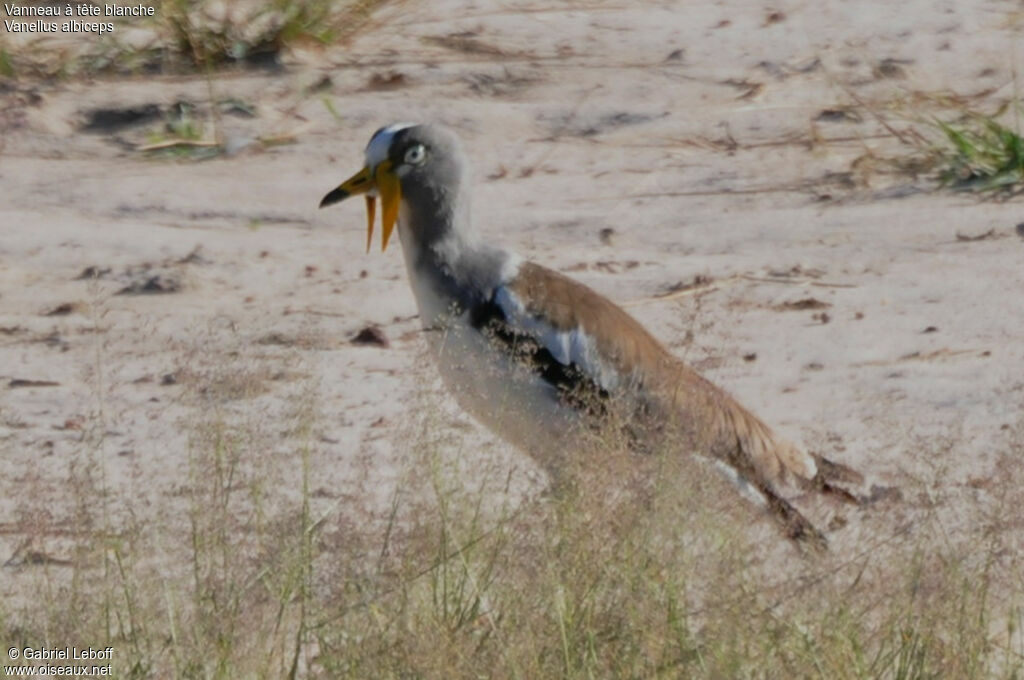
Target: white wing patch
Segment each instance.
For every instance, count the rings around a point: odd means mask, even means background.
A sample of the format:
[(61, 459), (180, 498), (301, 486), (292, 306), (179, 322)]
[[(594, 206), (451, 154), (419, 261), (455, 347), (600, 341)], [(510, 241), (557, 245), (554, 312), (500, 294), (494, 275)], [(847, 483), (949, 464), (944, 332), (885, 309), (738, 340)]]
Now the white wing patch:
[(509, 282), (516, 278), (524, 261), (521, 256), (513, 252), (508, 252), (501, 268), (498, 281), (503, 282)]
[(574, 364), (604, 390), (612, 390), (619, 386), (620, 380), (619, 373), (602, 358), (593, 337), (587, 334), (583, 328), (578, 326), (574, 329), (566, 331), (560, 330), (552, 326), (545, 320), (529, 313), (520, 299), (504, 285), (496, 289), (494, 299), (503, 312), (509, 325), (532, 336), (562, 365)]
[(733, 483), (742, 496), (755, 505), (764, 508), (768, 507), (768, 502), (763, 493), (746, 479), (735, 469), (722, 460), (714, 459), (709, 459), (703, 456), (698, 456), (699, 460), (712, 463), (718, 471), (721, 474)]

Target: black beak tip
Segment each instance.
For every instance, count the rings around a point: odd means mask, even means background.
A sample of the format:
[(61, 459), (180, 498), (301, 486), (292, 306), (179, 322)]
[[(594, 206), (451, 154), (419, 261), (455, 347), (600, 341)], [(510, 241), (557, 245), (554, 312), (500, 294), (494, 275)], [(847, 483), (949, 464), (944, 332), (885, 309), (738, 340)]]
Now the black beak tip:
[(319, 205), (319, 208), (323, 208), (341, 201), (348, 197), (350, 194), (339, 187), (333, 190), (323, 197)]

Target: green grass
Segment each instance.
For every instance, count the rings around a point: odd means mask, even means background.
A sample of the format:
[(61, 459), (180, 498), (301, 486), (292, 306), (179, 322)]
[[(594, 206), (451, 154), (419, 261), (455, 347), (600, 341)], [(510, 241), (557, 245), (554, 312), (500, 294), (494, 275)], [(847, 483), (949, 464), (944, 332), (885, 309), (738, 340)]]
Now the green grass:
[[(896, 525), (885, 507), (867, 509), (854, 520), (864, 528), (857, 541), (820, 558), (803, 556), (737, 498), (725, 481), (691, 458), (656, 453), (640, 460), (611, 441), (598, 441), (586, 466), (573, 471), (557, 496), (522, 490), (502, 463), (486, 463), (472, 446), (453, 436), (425, 393), (408, 411), (408, 424), (395, 439), (405, 461), (386, 504), (370, 504), (348, 494), (326, 503), (313, 492), (318, 390), (312, 379), (303, 384), (289, 413), (267, 419), (249, 401), (265, 393), (264, 376), (240, 356), (210, 354), (184, 376), (195, 410), (183, 422), (189, 432), (183, 485), (156, 508), (135, 508), (131, 496), (110, 495), (95, 448), (66, 483), (78, 509), (66, 529), (76, 538), (71, 567), (23, 566), (18, 583), (31, 576), (31, 596), (0, 605), (0, 646), (113, 645), (116, 677), (237, 678), (920, 678), (1017, 678), (1024, 670), (1019, 625), (1024, 592), (1012, 546), (1021, 498), (1019, 475), (1011, 474), (975, 505), (959, 531), (938, 515), (940, 478), (904, 490), (909, 498), (930, 498), (898, 509), (907, 524)], [(954, 449), (918, 452), (940, 460)]]
[(935, 125), (944, 135), (947, 142), (946, 148), (938, 150), (939, 176), (942, 185), (959, 190), (1018, 193), (1024, 185), (1024, 141), (1020, 134), (1018, 117), (1016, 129), (1012, 129), (998, 122), (999, 114), (991, 116), (968, 112), (958, 122), (935, 121)]
[[(67, 43), (51, 46), (45, 38), (0, 45), (0, 76), (64, 78), (83, 75), (154, 73), (201, 73), (233, 66), (254, 67), (276, 66), (287, 48), (298, 45), (328, 45), (344, 39), (359, 29), (382, 0), (229, 0), (225, 4), (208, 0), (163, 0), (155, 4), (156, 16), (115, 20), (115, 31), (99, 38), (85, 39), (70, 47)], [(128, 43), (120, 39), (121, 33), (130, 27), (147, 29), (153, 34), (148, 44)]]
[[(1005, 102), (990, 114), (976, 111), (968, 100), (951, 95), (912, 92), (895, 100), (878, 104), (870, 104), (857, 99), (857, 104), (884, 127), (899, 147), (899, 153), (882, 154), (869, 150), (853, 162), (852, 168), (862, 183), (869, 184), (872, 175), (893, 175), (915, 179), (928, 178), (931, 189), (965, 191), (1005, 199), (1019, 194), (1024, 187), (1024, 139), (1021, 135), (1021, 103), (1015, 99)], [(936, 112), (925, 114), (917, 113), (922, 109)]]

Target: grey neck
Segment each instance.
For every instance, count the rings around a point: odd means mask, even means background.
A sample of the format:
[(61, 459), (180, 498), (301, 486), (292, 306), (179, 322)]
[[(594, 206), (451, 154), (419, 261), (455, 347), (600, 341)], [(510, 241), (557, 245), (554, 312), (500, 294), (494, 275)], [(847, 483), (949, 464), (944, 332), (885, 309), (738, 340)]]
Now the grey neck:
[(503, 267), (509, 256), (506, 251), (484, 244), (471, 223), (468, 201), (459, 200), (457, 189), (448, 191), (424, 189), (407, 193), (403, 191), (403, 205), (399, 226), (409, 274), (429, 285), (433, 292), (463, 310), (488, 299), (496, 286), (500, 285)]

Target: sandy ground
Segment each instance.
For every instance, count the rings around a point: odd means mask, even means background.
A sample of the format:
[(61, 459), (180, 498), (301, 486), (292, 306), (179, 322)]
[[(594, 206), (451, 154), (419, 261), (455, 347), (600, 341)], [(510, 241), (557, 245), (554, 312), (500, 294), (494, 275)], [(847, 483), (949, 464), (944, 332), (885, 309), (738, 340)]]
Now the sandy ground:
[[(981, 202), (970, 196), (926, 191), (926, 180), (862, 170), (856, 159), (906, 150), (858, 100), (907, 130), (909, 117), (940, 110), (926, 97), (954, 93), (988, 110), (1014, 95), (1014, 74), (1024, 62), (1019, 2), (679, 2), (566, 4), (450, 0), (385, 6), (350, 46), (290, 54), (282, 71), (218, 75), (211, 83), (216, 98), (244, 100), (256, 117), (222, 116), (223, 131), (238, 153), (200, 163), (151, 159), (134, 149), (159, 122), (92, 133), (82, 129), (97, 108), (211, 100), (204, 78), (137, 78), (4, 86), (0, 167), (0, 512), (0, 592), (9, 597), (28, 576), (27, 540), (53, 563), (71, 559), (60, 539), (77, 512), (68, 488), (85, 473), (101, 477), (117, 512), (126, 498), (137, 518), (174, 509), (188, 480), (189, 438), (212, 411), (250, 420), (275, 442), (287, 488), (297, 488), (291, 413), (304, 398), (317, 404), (311, 451), (318, 508), (343, 515), (349, 506), (385, 508), (406, 454), (402, 432), (424, 390), (438, 401), (472, 468), (474, 457), (523, 472), (522, 489), (538, 488), (533, 465), (456, 412), (425, 361), (400, 252), (364, 254), (363, 211), (358, 202), (318, 212), (319, 197), (361, 166), (363, 145), (376, 127), (398, 120), (438, 120), (460, 131), (476, 167), (475, 218), (483, 232), (545, 265), (564, 271), (622, 303), (663, 340), (758, 413), (810, 447), (864, 471), (872, 482), (934, 491), (950, 529), (970, 531), (970, 511), (1021, 448), (1011, 445), (1024, 415), (1024, 243), (1014, 229), (1024, 218), (1018, 203)], [(903, 502), (848, 512), (829, 534), (837, 550), (856, 550), (867, 534), (901, 525), (926, 501), (906, 493)], [(368, 325), (379, 325), (391, 346), (354, 345), (351, 338)], [(657, 299), (697, 276), (712, 282), (704, 293)], [(295, 143), (259, 150), (251, 139), (292, 134)], [(822, 526), (838, 511), (828, 505), (808, 508)], [(118, 294), (144, 284), (169, 291)]]

